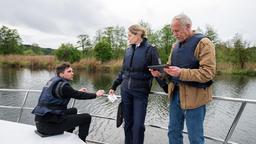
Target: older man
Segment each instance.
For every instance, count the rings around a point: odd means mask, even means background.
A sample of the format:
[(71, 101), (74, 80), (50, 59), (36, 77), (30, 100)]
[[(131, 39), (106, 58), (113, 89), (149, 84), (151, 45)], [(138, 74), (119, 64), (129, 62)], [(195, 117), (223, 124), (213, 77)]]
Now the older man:
[[(182, 133), (184, 126), (184, 120), (186, 120), (186, 125), (187, 127), (190, 144), (204, 144), (204, 135), (203, 124), (206, 111), (206, 104), (212, 100), (212, 79), (214, 78), (216, 66), (215, 51), (213, 43), (207, 38), (201, 34), (195, 33), (191, 30), (192, 23), (189, 17), (183, 14), (181, 14), (174, 17), (171, 24), (171, 30), (177, 41), (173, 48), (169, 58), (169, 62), (170, 66), (168, 68), (164, 68), (164, 72), (165, 72), (169, 80), (168, 89), (168, 95), (170, 99), (168, 135), (170, 144), (183, 144), (183, 137)], [(151, 71), (152, 75), (156, 77), (160, 76), (160, 73), (157, 71)]]

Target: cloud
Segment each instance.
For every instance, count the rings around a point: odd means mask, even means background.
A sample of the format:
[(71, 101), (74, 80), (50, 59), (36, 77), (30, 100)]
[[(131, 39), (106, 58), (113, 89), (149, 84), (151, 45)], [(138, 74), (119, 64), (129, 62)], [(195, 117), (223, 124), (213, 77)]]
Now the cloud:
[(256, 7), (254, 0), (215, 0), (213, 1), (197, 0), (192, 1), (188, 0), (173, 1), (163, 0), (82, 0), (63, 0), (59, 1), (55, 0), (10, 0), (6, 1), (2, 0), (0, 3), (1, 7), (0, 12), (0, 24), (8, 26), (17, 29), (22, 38), (25, 43), (36, 43), (41, 46), (57, 48), (62, 43), (70, 42), (75, 43), (76, 41), (76, 37), (81, 34), (88, 34), (92, 37), (95, 33), (98, 30), (108, 26), (123, 26), (126, 28), (130, 25), (136, 23), (142, 20), (150, 23), (153, 29), (157, 30), (166, 24), (169, 24), (173, 16), (183, 12), (191, 17), (195, 28), (199, 27), (204, 28), (206, 24), (212, 25), (217, 31), (221, 39), (226, 40), (231, 38), (237, 32), (243, 35), (245, 40), (256, 42), (256, 32), (253, 30), (256, 24), (255, 16), (254, 15)]
[[(65, 39), (71, 36), (75, 37), (82, 33), (86, 33), (91, 34), (95, 32), (97, 28), (102, 27), (100, 28), (106, 27), (104, 22), (109, 21), (110, 17), (105, 13), (108, 13), (104, 8), (100, 1), (90, 0), (74, 0), (76, 1), (70, 0), (55, 1), (51, 0), (21, 0), (9, 0), (7, 1), (1, 1), (0, 4), (2, 6), (0, 10), (0, 22), (2, 25), (6, 25), (17, 28), (19, 32), (24, 32), (20, 34), (24, 40), (29, 42), (33, 39), (37, 42), (42, 43), (44, 37), (50, 40), (49, 44), (53, 41), (48, 38), (52, 38), (55, 36), (59, 38), (59, 42)], [(33, 38), (27, 31), (34, 34)], [(56, 47), (58, 45), (54, 44), (48, 46), (52, 46)], [(39, 37), (37, 41), (35, 37)], [(48, 44), (43, 44), (46, 46)]]
[(100, 21), (97, 17), (99, 17), (101, 13), (96, 13), (96, 10), (102, 9), (102, 6), (92, 0), (87, 0), (86, 3), (83, 1), (76, 1), (76, 2), (69, 0), (56, 1), (48, 0), (41, 0), (43, 1), (35, 0), (24, 0), (20, 1), (14, 0), (10, 0), (6, 1), (1, 1), (2, 8), (0, 9), (1, 15), (0, 20), (5, 22), (11, 25), (20, 25), (36, 29), (43, 32), (61, 34), (69, 33), (75, 30), (80, 29), (76, 27), (86, 27), (90, 28)]

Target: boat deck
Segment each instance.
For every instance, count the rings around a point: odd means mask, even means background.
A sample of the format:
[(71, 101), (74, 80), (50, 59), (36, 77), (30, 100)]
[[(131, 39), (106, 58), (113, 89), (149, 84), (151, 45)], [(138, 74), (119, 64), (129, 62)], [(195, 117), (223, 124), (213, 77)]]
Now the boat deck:
[[(22, 102), (21, 106), (16, 106), (0, 105), (0, 108), (15, 109), (20, 109), (18, 117), (16, 122), (12, 122), (8, 121), (0, 120), (0, 134), (1, 138), (0, 140), (0, 144), (84, 144), (84, 142), (78, 138), (77, 134), (68, 133), (64, 132), (64, 134), (48, 137), (43, 138), (38, 135), (34, 132), (36, 130), (35, 126), (24, 124), (19, 123), (24, 109), (30, 110), (34, 109), (30, 107), (24, 107), (27, 100), (28, 96), (30, 92), (40, 92), (40, 90), (35, 90), (13, 89), (0, 89), (0, 91), (8, 91), (17, 92), (21, 91), (26, 92)], [(252, 104), (256, 104), (256, 100), (225, 97), (219, 96), (214, 96), (213, 99), (216, 100), (236, 102), (241, 103), (240, 107), (229, 129), (229, 130), (224, 139), (206, 135), (204, 135), (205, 139), (224, 144), (236, 144), (238, 143), (230, 141), (230, 140), (244, 110), (244, 109), (248, 103)], [(87, 140), (87, 144), (91, 143), (100, 144), (106, 144), (108, 143), (95, 140)], [(104, 117), (97, 115), (92, 115), (92, 117), (101, 118), (111, 120), (115, 120), (115, 118)], [(168, 128), (155, 125), (146, 125), (150, 127), (167, 130)], [(156, 92), (152, 91), (151, 94), (160, 95), (168, 95), (162, 92)], [(75, 100), (73, 100), (71, 106), (72, 108), (75, 104)], [(187, 134), (187, 131), (183, 131), (184, 134)]]
[(86, 144), (81, 140), (79, 139), (77, 135), (70, 133), (64, 132), (64, 134), (54, 136), (46, 137), (43, 138), (38, 135), (33, 131), (36, 130), (35, 126), (24, 124), (13, 122), (2, 120), (0, 120), (0, 126), (1, 124), (0, 133), (1, 138), (0, 143), (3, 144)]

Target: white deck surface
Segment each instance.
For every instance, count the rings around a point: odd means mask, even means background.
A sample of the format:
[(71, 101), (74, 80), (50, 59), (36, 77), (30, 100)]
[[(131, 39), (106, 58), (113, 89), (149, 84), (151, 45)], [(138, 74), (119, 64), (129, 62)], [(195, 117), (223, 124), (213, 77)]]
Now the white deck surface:
[(71, 133), (67, 133), (65, 132), (64, 134), (53, 136), (43, 138), (36, 134), (34, 131), (36, 129), (35, 126), (24, 124), (13, 122), (8, 121), (0, 120), (0, 144), (85, 144), (83, 141), (79, 139), (77, 135)]

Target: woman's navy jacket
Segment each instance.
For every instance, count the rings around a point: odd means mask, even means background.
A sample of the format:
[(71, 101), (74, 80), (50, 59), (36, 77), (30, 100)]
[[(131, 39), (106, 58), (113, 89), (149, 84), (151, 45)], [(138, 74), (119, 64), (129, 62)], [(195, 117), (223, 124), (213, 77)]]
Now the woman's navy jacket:
[(157, 49), (148, 43), (146, 38), (144, 38), (142, 42), (141, 42), (139, 46), (133, 45), (132, 45), (126, 49), (125, 56), (124, 56), (122, 68), (120, 72), (114, 82), (111, 88), (111, 89), (116, 90), (117, 86), (121, 84), (122, 84), (121, 88), (136, 90), (148, 93), (150, 91), (152, 83), (152, 78), (153, 78), (147, 66), (153, 65), (157, 65), (161, 63)]

